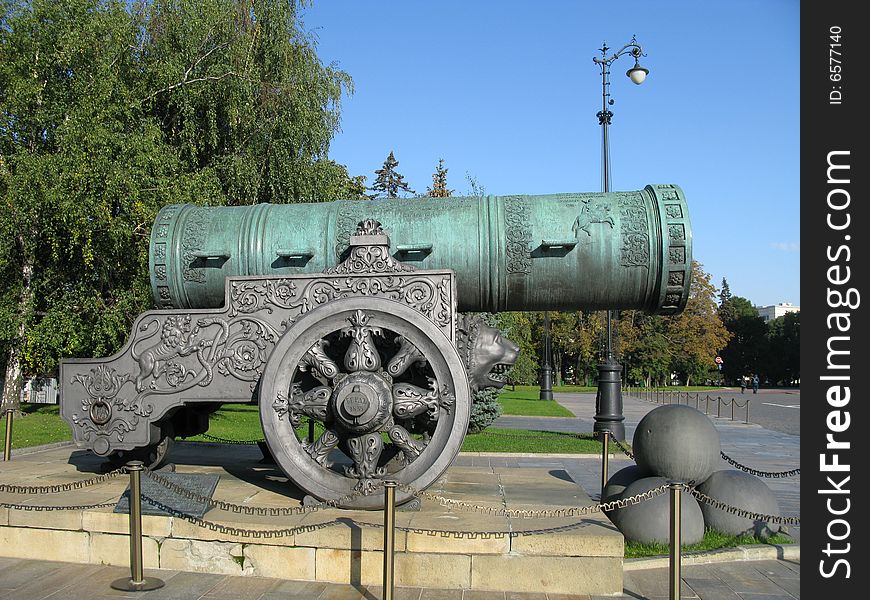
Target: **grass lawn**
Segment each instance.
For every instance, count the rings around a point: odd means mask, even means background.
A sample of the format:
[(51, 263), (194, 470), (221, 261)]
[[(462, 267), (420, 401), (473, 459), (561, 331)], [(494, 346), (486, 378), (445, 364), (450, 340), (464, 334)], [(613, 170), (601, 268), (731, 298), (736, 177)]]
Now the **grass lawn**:
[[(600, 453), (601, 444), (590, 436), (579, 438), (571, 434), (522, 430), (490, 428), (481, 433), (467, 436), (462, 447), (462, 451), (479, 452), (564, 453)], [(72, 439), (70, 428), (59, 416), (59, 407), (55, 405), (25, 405), (21, 406), (25, 415), (15, 417), (13, 423), (13, 448), (21, 448), (68, 440)], [(191, 441), (209, 442), (211, 437), (237, 441), (263, 440), (257, 405), (228, 404), (211, 415), (208, 434), (185, 438)], [(533, 405), (558, 405), (554, 402), (536, 401), (518, 401)], [(307, 435), (307, 425), (304, 420), (299, 435)], [(549, 414), (541, 411), (536, 413), (524, 412), (513, 414)], [(322, 430), (318, 423), (317, 434)], [(614, 445), (612, 451), (619, 452)]]
[[(539, 398), (540, 386), (516, 385), (514, 390), (509, 384), (502, 389), (502, 395), (509, 393), (518, 398), (535, 399)], [(654, 387), (649, 389), (677, 392), (688, 392), (720, 390), (723, 387), (711, 386), (664, 386), (660, 387)], [(552, 391), (558, 393), (594, 393), (598, 390), (596, 386), (562, 385), (560, 386), (553, 386)]]
[[(707, 529), (701, 542), (694, 544), (682, 546), (682, 553), (695, 553), (733, 547), (740, 545), (777, 544), (789, 544), (794, 543), (794, 539), (787, 535), (780, 533), (768, 538), (760, 539), (752, 535), (732, 536), (715, 530)], [(670, 551), (668, 544), (644, 544), (637, 542), (625, 541), (625, 558), (636, 558), (660, 556), (668, 556)]]
[(546, 400), (517, 398), (510, 396), (511, 392), (499, 396), (498, 401), (502, 407), (504, 415), (523, 416), (575, 417), (575, 415), (557, 402)]
[[(601, 454), (601, 442), (590, 434), (577, 434), (514, 429), (503, 429), (490, 427), (478, 434), (470, 434), (465, 437), (461, 450), (467, 452), (496, 452), (570, 454)], [(611, 443), (610, 448), (610, 453), (620, 453), (618, 447)]]
[[(206, 434), (210, 436), (232, 440), (260, 440), (264, 438), (260, 422), (258, 406), (245, 404), (225, 404), (222, 408), (209, 416), (209, 428)], [(211, 441), (207, 438), (200, 435), (185, 439), (193, 441)]]
[[(73, 436), (69, 426), (59, 417), (59, 405), (33, 404), (26, 403), (21, 405), (22, 414), (16, 414), (13, 419), (12, 448), (15, 449), (71, 440)], [(6, 420), (3, 417), (1, 426), (5, 432)]]

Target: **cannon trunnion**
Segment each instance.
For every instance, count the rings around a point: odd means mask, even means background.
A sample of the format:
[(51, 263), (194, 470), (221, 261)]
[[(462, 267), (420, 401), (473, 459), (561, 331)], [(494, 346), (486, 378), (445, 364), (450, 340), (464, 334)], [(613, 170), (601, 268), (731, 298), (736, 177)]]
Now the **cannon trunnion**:
[[(150, 251), (152, 286), (159, 309), (141, 314), (125, 347), (111, 358), (61, 360), (61, 414), (72, 427), (76, 444), (117, 462), (139, 457), (154, 467), (166, 458), (174, 439), (207, 431), (209, 414), (225, 403), (257, 403), (268, 449), (284, 473), (307, 494), (343, 507), (378, 508), (384, 501), (379, 482), (386, 478), (423, 490), (440, 477), (458, 453), (466, 433), (474, 388), (504, 385), (500, 374), (515, 361), (518, 348), (498, 333), (457, 310), (641, 308), (650, 312), (675, 313), (685, 307), (691, 270), (691, 233), (683, 193), (675, 186), (649, 186), (641, 192), (530, 197), (352, 202), (236, 208), (164, 207), (153, 226)], [(398, 502), (410, 500), (408, 492), (398, 491)]]

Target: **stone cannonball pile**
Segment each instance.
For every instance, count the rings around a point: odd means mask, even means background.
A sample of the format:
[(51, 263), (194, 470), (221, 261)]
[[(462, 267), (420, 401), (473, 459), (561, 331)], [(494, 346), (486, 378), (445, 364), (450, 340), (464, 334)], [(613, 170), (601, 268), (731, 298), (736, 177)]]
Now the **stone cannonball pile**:
[[(616, 472), (609, 479), (602, 495), (602, 503), (638, 495), (674, 480), (694, 486), (706, 495), (725, 504), (758, 514), (779, 516), (779, 506), (769, 487), (758, 477), (741, 471), (717, 469), (721, 462), (721, 446), (718, 432), (704, 412), (685, 405), (667, 405), (656, 408), (643, 417), (636, 428), (632, 442), (636, 464)], [(698, 500), (685, 490), (681, 494), (682, 543), (689, 544), (701, 542), (706, 527), (732, 535), (750, 534), (758, 536), (769, 536), (778, 531), (780, 526), (740, 516)], [(646, 543), (666, 543), (669, 539), (670, 508), (669, 493), (607, 512), (610, 518), (628, 540)]]

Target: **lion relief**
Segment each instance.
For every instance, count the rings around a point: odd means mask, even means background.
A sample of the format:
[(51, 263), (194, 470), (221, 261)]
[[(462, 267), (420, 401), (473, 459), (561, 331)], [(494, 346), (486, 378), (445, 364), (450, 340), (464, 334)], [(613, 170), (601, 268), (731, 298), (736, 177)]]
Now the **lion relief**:
[(481, 317), (461, 314), (457, 323), (457, 345), (466, 368), (472, 393), (487, 387), (502, 388), (506, 382), (505, 374), (514, 365), (520, 349), (515, 343), (503, 336), (499, 330), (485, 324)]

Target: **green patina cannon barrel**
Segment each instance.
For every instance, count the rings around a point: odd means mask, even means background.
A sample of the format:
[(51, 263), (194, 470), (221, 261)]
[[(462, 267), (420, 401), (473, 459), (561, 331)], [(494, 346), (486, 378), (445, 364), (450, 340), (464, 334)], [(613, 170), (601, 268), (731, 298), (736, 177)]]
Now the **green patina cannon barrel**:
[(153, 294), (158, 308), (207, 308), (223, 306), (226, 276), (301, 274), (322, 272), (338, 263), (348, 247), (350, 237), (361, 220), (376, 219), (391, 238), (391, 250), (396, 258), (421, 269), (453, 269), (456, 274), (459, 311), (640, 309), (650, 313), (667, 314), (681, 312), (687, 300), (691, 273), (692, 237), (685, 197), (679, 186), (664, 184), (628, 192), (472, 197), (388, 199), (365, 201), (341, 201), (307, 204), (264, 204), (240, 207), (165, 206), (158, 215), (152, 229), (149, 259)]

